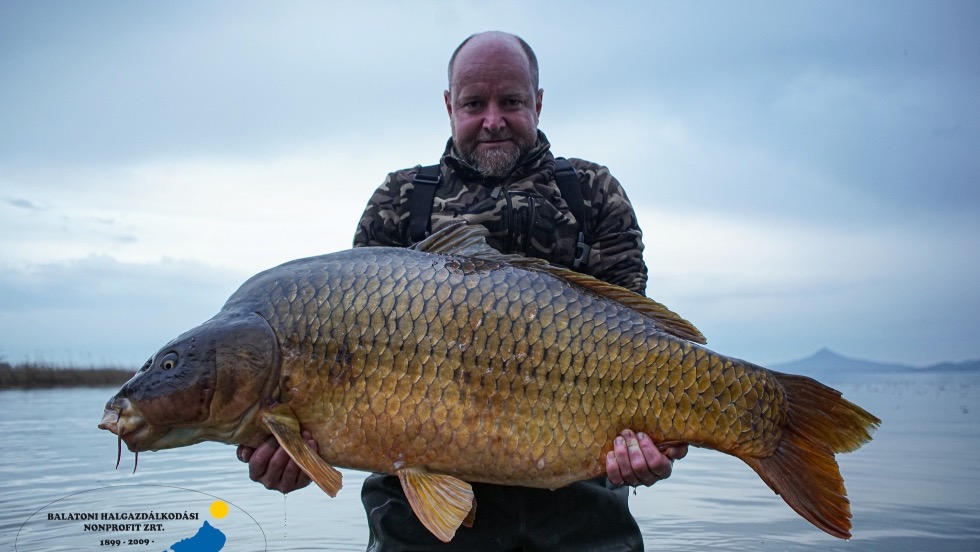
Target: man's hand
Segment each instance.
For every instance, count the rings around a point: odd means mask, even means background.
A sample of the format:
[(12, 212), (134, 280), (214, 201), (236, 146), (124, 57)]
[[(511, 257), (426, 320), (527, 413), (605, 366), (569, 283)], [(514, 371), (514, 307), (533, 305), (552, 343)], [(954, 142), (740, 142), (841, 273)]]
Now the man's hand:
[[(243, 445), (238, 446), (237, 454), (240, 461), (248, 463), (250, 479), (264, 485), (267, 489), (276, 490), (284, 494), (308, 486), (311, 482), (310, 478), (306, 475), (281, 447), (274, 437), (270, 436), (266, 441), (254, 449)], [(301, 435), (315, 453), (318, 448), (316, 442), (308, 431), (302, 431)]]
[(685, 457), (688, 451), (688, 445), (684, 444), (672, 446), (661, 452), (649, 436), (642, 433), (638, 435), (627, 428), (614, 441), (614, 449), (607, 454), (606, 463), (607, 476), (610, 482), (616, 485), (649, 486), (671, 475), (673, 461)]

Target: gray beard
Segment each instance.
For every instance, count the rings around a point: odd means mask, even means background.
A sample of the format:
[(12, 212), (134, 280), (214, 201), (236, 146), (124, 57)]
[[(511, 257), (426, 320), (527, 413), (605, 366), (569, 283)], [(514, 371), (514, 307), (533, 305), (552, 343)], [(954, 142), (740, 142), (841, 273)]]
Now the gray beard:
[(486, 178), (501, 178), (509, 174), (513, 171), (521, 157), (526, 153), (522, 148), (515, 149), (507, 148), (500, 148), (482, 152), (474, 152), (463, 159), (480, 174)]
[(515, 148), (495, 148), (488, 151), (479, 151), (474, 148), (468, 151), (459, 151), (460, 158), (481, 176), (487, 179), (501, 179), (509, 175), (518, 165), (536, 147), (538, 138), (536, 133), (525, 140), (514, 136)]

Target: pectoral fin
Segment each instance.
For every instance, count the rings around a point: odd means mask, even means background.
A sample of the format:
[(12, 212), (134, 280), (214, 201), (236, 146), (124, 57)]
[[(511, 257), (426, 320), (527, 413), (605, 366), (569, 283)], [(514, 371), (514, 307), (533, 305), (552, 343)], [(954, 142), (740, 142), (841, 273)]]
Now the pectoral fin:
[(467, 483), (451, 476), (431, 473), (421, 467), (403, 468), (397, 471), (403, 489), (414, 512), (423, 525), (441, 541), (448, 542), (452, 539), (461, 524), (472, 525), (475, 502), (471, 486)]
[(263, 413), (262, 419), (269, 430), (293, 460), (313, 481), (331, 497), (335, 497), (342, 486), (342, 474), (310, 449), (306, 442), (302, 439), (298, 420), (288, 408), (281, 405)]

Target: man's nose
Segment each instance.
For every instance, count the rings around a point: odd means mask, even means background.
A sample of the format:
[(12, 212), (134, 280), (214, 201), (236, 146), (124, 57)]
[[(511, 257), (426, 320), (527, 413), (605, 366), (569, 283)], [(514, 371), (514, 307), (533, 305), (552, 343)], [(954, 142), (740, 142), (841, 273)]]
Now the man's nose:
[(484, 129), (490, 132), (496, 132), (506, 127), (506, 123), (503, 112), (497, 105), (491, 105), (484, 111), (483, 126)]

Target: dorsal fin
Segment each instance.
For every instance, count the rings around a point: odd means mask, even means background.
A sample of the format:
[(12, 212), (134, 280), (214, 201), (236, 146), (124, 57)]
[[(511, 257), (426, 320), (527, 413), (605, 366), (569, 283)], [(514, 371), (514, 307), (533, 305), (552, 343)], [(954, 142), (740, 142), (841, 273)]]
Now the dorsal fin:
[(655, 321), (665, 332), (680, 338), (702, 344), (706, 343), (705, 337), (695, 326), (660, 303), (619, 286), (607, 283), (585, 274), (579, 273), (567, 268), (553, 265), (541, 259), (516, 255), (503, 254), (489, 246), (484, 237), (489, 233), (482, 225), (468, 225), (464, 220), (453, 222), (411, 247), (419, 251), (445, 255), (456, 255), (481, 258), (486, 260), (506, 263), (530, 270), (550, 273), (572, 284), (630, 308)]
[(643, 296), (617, 285), (607, 283), (591, 276), (573, 271), (566, 268), (550, 265), (546, 265), (545, 270), (581, 287), (589, 290), (608, 299), (618, 302), (652, 319), (667, 333), (686, 340), (701, 344), (706, 344), (706, 337), (691, 323), (659, 302)]
[(426, 252), (445, 255), (457, 255), (478, 257), (493, 256), (499, 256), (502, 254), (488, 245), (485, 238), (488, 234), (487, 229), (481, 225), (468, 225), (465, 220), (451, 221), (451, 223), (410, 247), (410, 249)]

